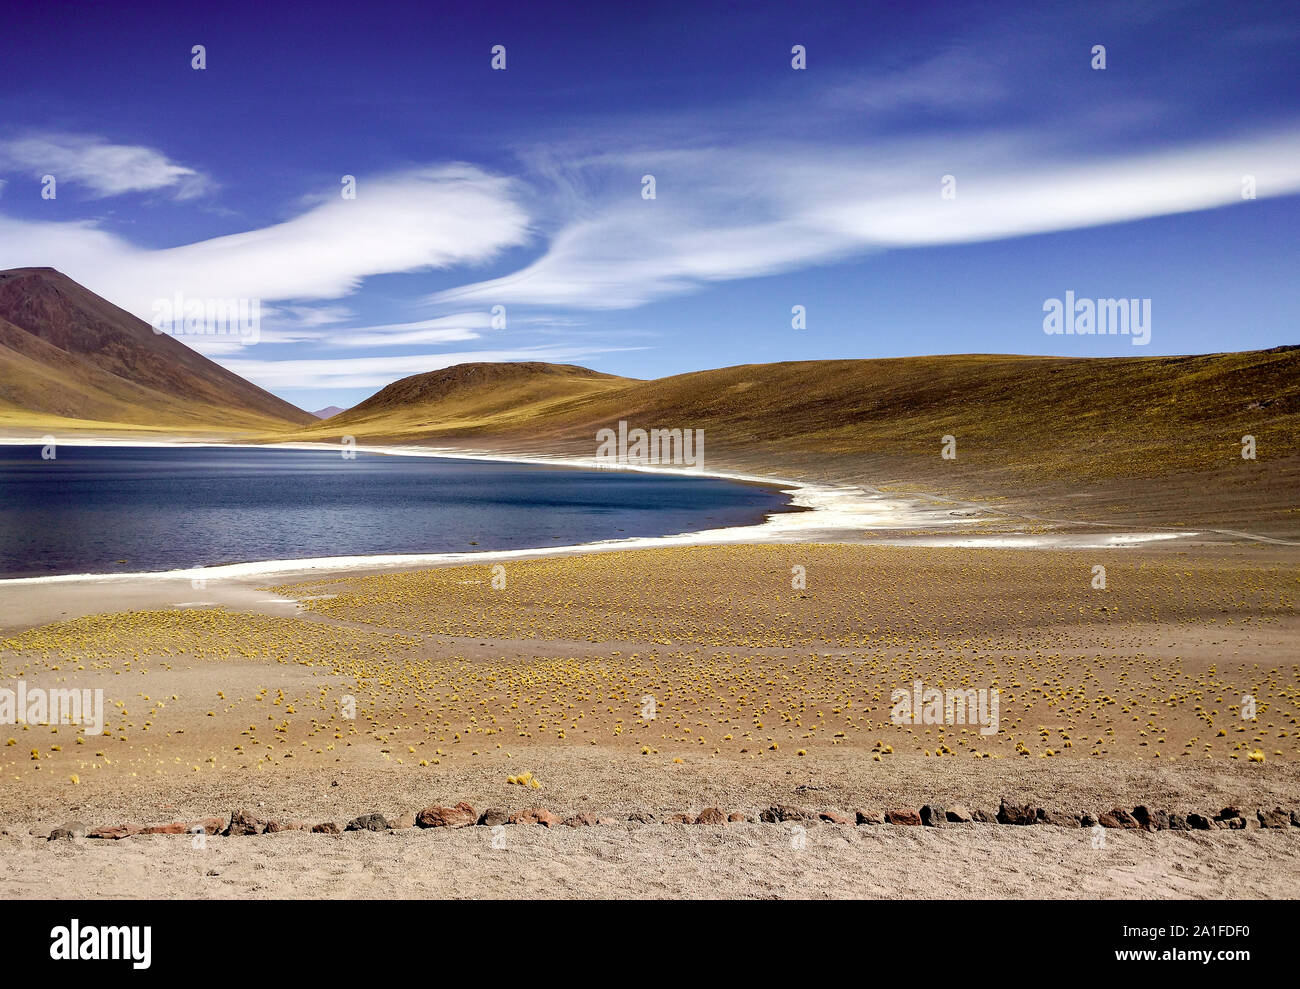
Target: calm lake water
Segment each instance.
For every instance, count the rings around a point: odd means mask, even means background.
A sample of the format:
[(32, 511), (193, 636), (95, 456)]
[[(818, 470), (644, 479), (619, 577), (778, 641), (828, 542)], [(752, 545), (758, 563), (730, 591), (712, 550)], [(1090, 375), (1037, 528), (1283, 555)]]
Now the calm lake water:
[(0, 577), (166, 570), (249, 561), (359, 555), (450, 552), (559, 546), (608, 539), (662, 535), (761, 522), (766, 514), (789, 507), (777, 489), (715, 479), (360, 453), (348, 461), (337, 452), (270, 449), (95, 447), (58, 446), (55, 460), (42, 460), (40, 446), (0, 446)]

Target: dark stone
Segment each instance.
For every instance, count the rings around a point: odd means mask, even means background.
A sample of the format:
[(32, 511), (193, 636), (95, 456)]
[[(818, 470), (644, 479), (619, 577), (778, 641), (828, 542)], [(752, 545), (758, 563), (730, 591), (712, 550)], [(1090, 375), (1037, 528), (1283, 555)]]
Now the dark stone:
[(385, 831), (392, 829), (385, 816), (379, 813), (369, 813), (355, 818), (346, 825), (344, 831)]
[(1032, 825), (1037, 818), (1037, 809), (1031, 804), (1024, 804), (1020, 805), (1010, 804), (1003, 798), (997, 814), (997, 821), (1002, 824), (1013, 825)]
[(1257, 811), (1259, 822), (1263, 828), (1286, 828), (1291, 824), (1288, 812), (1279, 807), (1271, 811), (1262, 809)]
[(926, 804), (921, 807), (920, 812), (920, 818), (923, 826), (932, 827), (942, 827), (946, 825), (946, 815), (943, 807), (935, 804)]

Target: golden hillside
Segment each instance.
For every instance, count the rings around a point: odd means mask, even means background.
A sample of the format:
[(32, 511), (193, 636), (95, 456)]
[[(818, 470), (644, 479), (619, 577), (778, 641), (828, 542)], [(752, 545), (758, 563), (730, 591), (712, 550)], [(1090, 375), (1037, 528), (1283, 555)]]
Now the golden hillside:
[[(1146, 500), (1157, 500), (1164, 520), (1178, 524), (1260, 517), (1260, 512), (1295, 528), (1295, 492), (1300, 489), (1300, 347), (1264, 351), (1180, 357), (1078, 358), (966, 355), (745, 365), (643, 381), (599, 375), (579, 368), (536, 365), (466, 365), (398, 381), (358, 407), (293, 435), (299, 439), (384, 441), (586, 456), (595, 454), (597, 430), (625, 419), (632, 427), (705, 429), (706, 466), (987, 499), (1035, 494), (1065, 512), (1089, 500), (1140, 520)], [(940, 457), (941, 438), (956, 437), (957, 460)], [(1241, 458), (1244, 435), (1255, 436), (1257, 460)], [(1202, 494), (1216, 501), (1205, 516)]]

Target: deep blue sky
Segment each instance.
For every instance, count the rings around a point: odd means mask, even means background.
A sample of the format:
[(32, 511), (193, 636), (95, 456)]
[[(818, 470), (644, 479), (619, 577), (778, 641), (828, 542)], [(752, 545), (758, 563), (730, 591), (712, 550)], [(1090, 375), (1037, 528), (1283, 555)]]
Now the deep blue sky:
[[(250, 298), (262, 303), (261, 343), (202, 340), (198, 349), (301, 406), (350, 405), (397, 377), (469, 359), (554, 359), (643, 378), (743, 362), (957, 352), (1144, 355), (1247, 349), (1297, 342), (1300, 198), (1300, 9), (1294, 4), (1207, 3), (987, 4), (475, 4), (266, 5), (227, 2), (200, 13), (164, 4), (27, 4), (8, 10), (0, 80), (0, 267), (51, 264), (148, 320), (158, 298)], [(1072, 289), (1078, 296), (1151, 298), (1152, 340), (1044, 335), (1042, 305)], [(342, 175), (357, 176), (356, 200), (339, 197)], [(207, 69), (191, 69), (192, 45), (206, 46)], [(790, 328), (793, 305), (807, 307), (807, 329)], [(957, 199), (940, 198), (941, 176), (955, 176)], [(1258, 199), (1241, 199), (1243, 175), (1255, 175)], [(506, 45), (506, 71), (489, 66), (495, 44)], [(793, 45), (806, 46), (807, 70), (791, 68)], [(57, 178), (57, 199), (40, 197), (45, 174)], [(644, 174), (656, 176), (656, 199), (641, 198)], [(490, 325), (491, 306), (506, 306), (505, 328)], [(1106, 46), (1106, 69), (1091, 68), (1096, 44)]]

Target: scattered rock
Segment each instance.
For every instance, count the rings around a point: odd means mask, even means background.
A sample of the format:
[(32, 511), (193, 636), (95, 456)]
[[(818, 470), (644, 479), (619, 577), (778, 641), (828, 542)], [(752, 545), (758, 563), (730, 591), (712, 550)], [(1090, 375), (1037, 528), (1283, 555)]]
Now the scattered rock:
[(956, 804), (951, 807), (947, 808), (945, 812), (946, 820), (951, 823), (967, 823), (971, 822), (972, 818), (971, 812), (963, 805)]
[(292, 831), (308, 831), (310, 826), (304, 821), (291, 821), (287, 822), (275, 821), (269, 821), (266, 828), (266, 833), (278, 833)]
[(1292, 810), (1290, 817), (1292, 826), (1300, 827), (1300, 811)]
[(1287, 811), (1278, 807), (1271, 811), (1262, 809), (1257, 811), (1259, 822), (1263, 828), (1287, 828), (1290, 823), (1290, 817)]
[(787, 805), (774, 805), (761, 812), (760, 817), (762, 821), (769, 823), (776, 823), (790, 821), (800, 821), (809, 819), (812, 815), (801, 808)]
[(1104, 828), (1136, 829), (1140, 827), (1134, 817), (1125, 810), (1119, 808), (1115, 808), (1110, 811), (1101, 814), (1098, 819), (1098, 823)]
[(1169, 830), (1184, 831), (1190, 830), (1187, 817), (1179, 813), (1174, 812), (1169, 814)]
[(1162, 810), (1154, 810), (1144, 805), (1140, 805), (1134, 808), (1133, 817), (1143, 829), (1152, 831), (1169, 829), (1169, 816), (1167, 812)]
[(684, 813), (673, 813), (664, 818), (664, 823), (690, 824), (694, 823), (694, 816)]
[(89, 838), (119, 840), (140, 833), (141, 827), (127, 824), (98, 828), (88, 831), (86, 837)]
[(594, 826), (598, 823), (595, 815), (588, 812), (581, 812), (566, 819), (562, 822), (565, 826), (572, 827), (579, 827)]
[(855, 823), (848, 818), (834, 811), (821, 811), (818, 815), (818, 819), (826, 823), (839, 824), (850, 824)]
[(1037, 818), (1037, 809), (1031, 804), (1010, 804), (1004, 797), (997, 813), (997, 821), (1002, 824), (1015, 825), (1032, 825)]
[(51, 841), (60, 840), (68, 840), (87, 836), (87, 827), (81, 821), (72, 821), (55, 828), (48, 836), (47, 840)]
[(348, 823), (344, 831), (370, 831), (374, 832), (391, 830), (391, 826), (385, 817), (380, 813), (375, 812), (359, 816)]
[(974, 822), (983, 823), (998, 823), (997, 815), (981, 808), (973, 811), (971, 817)]
[(483, 812), (478, 821), (479, 825), (492, 827), (496, 826), (505, 825), (509, 820), (509, 812), (501, 808), (488, 808)]
[(922, 823), (920, 815), (917, 811), (906, 809), (897, 809), (884, 812), (884, 817), (886, 822), (893, 825), (921, 826)]
[(188, 832), (190, 826), (184, 822), (176, 821), (166, 824), (149, 826), (142, 829), (140, 833), (143, 835), (152, 835), (159, 834), (168, 835), (183, 834)]
[(1213, 826), (1212, 820), (1200, 814), (1194, 813), (1188, 813), (1186, 819), (1189, 829), (1194, 830), (1210, 830)]
[(859, 810), (855, 813), (857, 825), (881, 825), (885, 823), (884, 817), (881, 813), (874, 811), (865, 811)]
[(722, 825), (726, 824), (727, 818), (719, 808), (713, 807), (703, 809), (695, 819), (695, 824), (706, 825)]
[(227, 836), (240, 836), (262, 834), (266, 829), (266, 822), (250, 812), (242, 810), (236, 810), (232, 812), (229, 824), (223, 833)]
[(608, 817), (601, 817), (597, 819), (597, 824), (601, 826), (615, 826), (621, 823), (616, 818)]
[(310, 832), (315, 833), (337, 835), (341, 833), (337, 824), (333, 822), (323, 822), (312, 827)]
[(457, 828), (475, 825), (478, 821), (478, 816), (472, 806), (464, 801), (452, 807), (433, 805), (420, 811), (415, 820), (415, 824), (422, 828), (445, 827)]
[(727, 819), (729, 823), (745, 823), (749, 820), (745, 814), (741, 812), (732, 812)]
[(1069, 828), (1080, 828), (1080, 820), (1077, 816), (1063, 812), (1038, 808), (1036, 820), (1038, 824)]
[(191, 822), (189, 829), (192, 833), (197, 826), (202, 828), (205, 834), (210, 835), (218, 835), (223, 833), (226, 829), (229, 823), (226, 819), (217, 817), (207, 817), (197, 821)]
[(556, 815), (540, 807), (534, 807), (513, 813), (508, 819), (508, 823), (521, 825), (530, 824), (537, 824), (547, 827), (558, 827), (562, 820)]
[(393, 829), (407, 829), (415, 827), (415, 813), (406, 811), (390, 821)]
[(920, 810), (920, 820), (923, 825), (929, 827), (941, 827), (946, 826), (946, 815), (943, 807), (935, 804), (924, 804)]
[(641, 824), (651, 824), (656, 823), (657, 819), (653, 813), (645, 810), (635, 810), (629, 814), (628, 821)]

